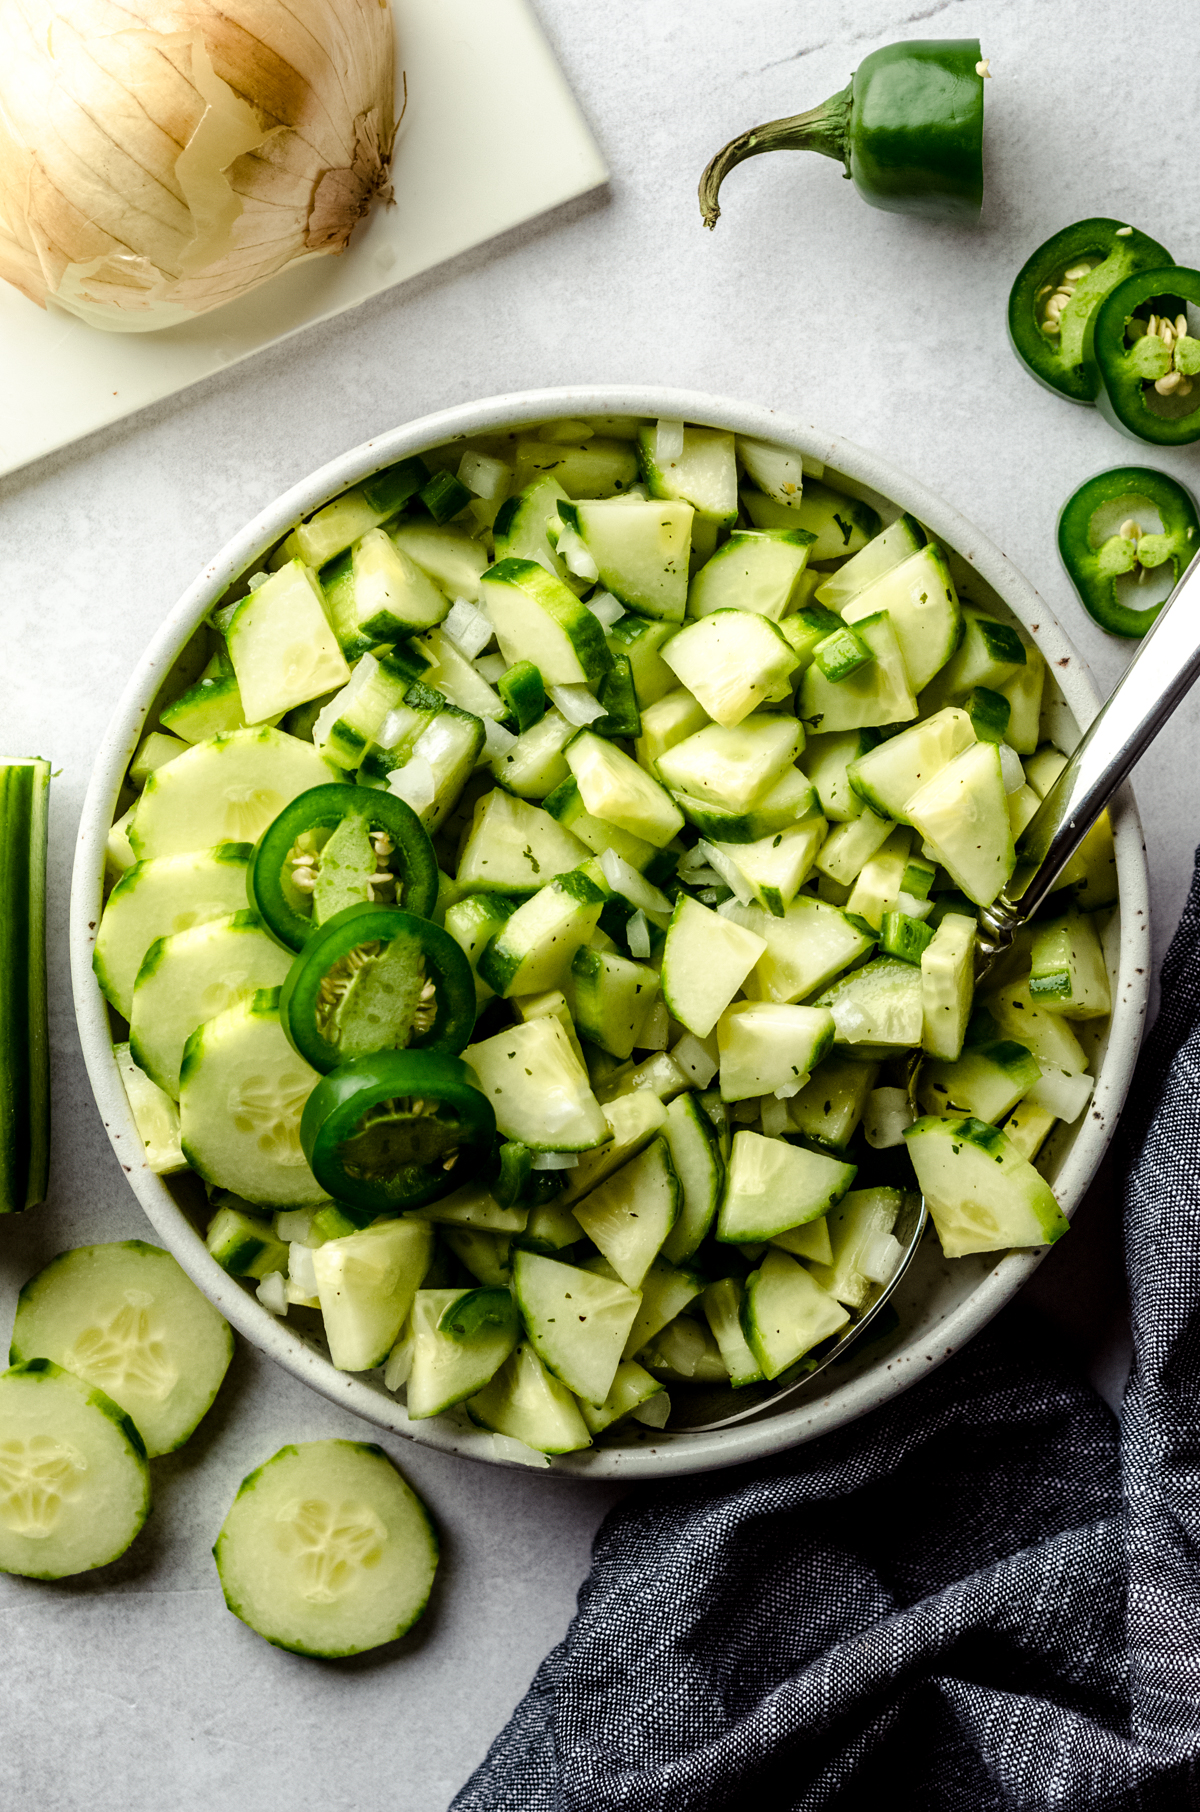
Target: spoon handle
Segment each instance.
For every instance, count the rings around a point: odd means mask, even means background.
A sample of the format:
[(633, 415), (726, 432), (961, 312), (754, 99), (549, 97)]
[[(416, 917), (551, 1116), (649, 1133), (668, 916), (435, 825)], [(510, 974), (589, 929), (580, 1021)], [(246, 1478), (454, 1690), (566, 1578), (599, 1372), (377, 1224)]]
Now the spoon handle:
[(1018, 843), (1018, 870), (1008, 898), (1002, 897), (998, 917), (1021, 923), (1033, 915), (1052, 889), (1055, 881), (1140, 758), (1200, 676), (1200, 563), (1193, 562), (1171, 595), (1109, 699), (1099, 711)]

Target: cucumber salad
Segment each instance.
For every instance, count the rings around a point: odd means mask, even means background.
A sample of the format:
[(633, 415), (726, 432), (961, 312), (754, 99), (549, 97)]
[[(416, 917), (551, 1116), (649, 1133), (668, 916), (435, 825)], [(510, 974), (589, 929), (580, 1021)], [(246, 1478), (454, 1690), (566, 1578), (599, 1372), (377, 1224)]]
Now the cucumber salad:
[(1044, 660), (1025, 633), (971, 600), (972, 574), (907, 514), (888, 521), (807, 456), (707, 427), (609, 417), (553, 421), (456, 440), (382, 470), (311, 515), (216, 607), (175, 664), (134, 758), (107, 848), (113, 884), (96, 934), (95, 971), (112, 1010), (118, 1061), (150, 1169), (194, 1172), (211, 1255), (351, 1372), (379, 1368), (414, 1420), (451, 1411), (548, 1455), (576, 1450), (627, 1421), (664, 1428), (671, 1390), (799, 1376), (871, 1306), (895, 1274), (918, 1190), (947, 1258), (1052, 1243), (1068, 1225), (1035, 1160), (1057, 1123), (1078, 1120), (1092, 1092), (1088, 1053), (1112, 1004), (1101, 936), (1117, 896), (1111, 830), (1101, 819), (1045, 912), (974, 992), (976, 919), (1014, 877), (1016, 841), (1066, 761), (1043, 731)]

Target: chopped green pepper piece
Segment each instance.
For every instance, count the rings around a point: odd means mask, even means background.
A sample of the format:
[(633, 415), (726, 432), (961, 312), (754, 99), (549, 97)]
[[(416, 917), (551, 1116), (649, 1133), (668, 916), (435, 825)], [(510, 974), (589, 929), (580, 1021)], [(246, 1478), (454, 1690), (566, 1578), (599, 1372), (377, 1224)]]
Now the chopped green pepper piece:
[(601, 684), (597, 694), (598, 700), (605, 708), (606, 715), (592, 722), (590, 728), (596, 733), (610, 737), (637, 737), (641, 735), (641, 719), (637, 704), (631, 664), (628, 656), (614, 653), (612, 668)]
[(1110, 293), (1096, 314), (1090, 351), (1102, 383), (1096, 404), (1113, 426), (1135, 439), (1161, 446), (1185, 445), (1200, 439), (1200, 386), (1193, 381), (1200, 373), (1200, 339), (1188, 331), (1186, 303), (1200, 304), (1200, 270), (1168, 265), (1129, 276)]
[(527, 660), (520, 660), (509, 667), (497, 682), (498, 690), (516, 723), (518, 734), (532, 728), (546, 713), (546, 696), (542, 674), (535, 664)]
[(751, 156), (780, 149), (811, 150), (840, 162), (862, 198), (872, 207), (942, 220), (975, 219), (980, 211), (983, 192), (982, 140), (985, 66), (978, 40), (909, 40), (873, 51), (860, 65), (847, 88), (809, 112), (761, 125), (732, 140), (711, 160), (700, 182), (699, 199), (705, 226), (714, 227), (720, 214), (718, 195), (723, 179), (733, 167)]
[(971, 720), (977, 741), (1003, 742), (1005, 738), (1011, 714), (1011, 703), (1005, 696), (988, 688), (980, 686), (975, 688), (964, 701), (963, 708)]
[(1099, 373), (1085, 356), (1086, 342), (1101, 303), (1129, 274), (1171, 263), (1171, 257), (1159, 243), (1120, 221), (1101, 217), (1083, 220), (1066, 227), (1039, 246), (1019, 272), (1008, 298), (1008, 327), (1013, 348), (1035, 379), (1046, 387), (1080, 404), (1094, 403), (1099, 387)]
[[(1111, 634), (1138, 638), (1150, 628), (1165, 600), (1137, 609), (1134, 587), (1119, 584), (1123, 575), (1137, 573), (1139, 582), (1149, 570), (1171, 563), (1173, 590), (1200, 546), (1200, 518), (1192, 495), (1174, 478), (1145, 467), (1119, 467), (1098, 475), (1079, 487), (1065, 505), (1058, 522), (1058, 545), (1063, 564), (1090, 616)], [(1148, 530), (1138, 516), (1156, 518), (1162, 530)]]
[(875, 658), (872, 649), (848, 626), (842, 623), (837, 629), (817, 643), (813, 650), (813, 661), (828, 680), (839, 683)]

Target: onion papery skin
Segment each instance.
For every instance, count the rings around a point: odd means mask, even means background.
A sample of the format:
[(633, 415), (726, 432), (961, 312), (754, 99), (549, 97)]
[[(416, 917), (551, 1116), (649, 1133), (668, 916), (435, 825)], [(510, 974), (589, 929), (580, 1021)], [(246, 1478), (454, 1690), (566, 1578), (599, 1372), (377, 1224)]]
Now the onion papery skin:
[(345, 251), (355, 225), (376, 199), (391, 200), (389, 169), (395, 131), (393, 18), (388, 0), (110, 0), (0, 0), (0, 276), (43, 307), (51, 300), (95, 326), (125, 332), (173, 326), (237, 298), (302, 258)]

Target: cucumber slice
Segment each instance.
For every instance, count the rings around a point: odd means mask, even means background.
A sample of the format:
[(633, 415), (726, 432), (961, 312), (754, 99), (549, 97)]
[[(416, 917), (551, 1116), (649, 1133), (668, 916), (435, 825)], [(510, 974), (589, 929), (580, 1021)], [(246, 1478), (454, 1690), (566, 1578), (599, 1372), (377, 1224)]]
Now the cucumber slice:
[(477, 1007), (493, 997), (493, 990), (479, 977), (477, 967), (479, 958), (516, 907), (517, 901), (503, 895), (475, 894), (450, 906), (445, 913), (444, 927), (459, 945), (471, 964), (475, 979)]
[(641, 1151), (666, 1123), (667, 1111), (661, 1099), (650, 1088), (640, 1088), (616, 1098), (602, 1108), (608, 1138), (602, 1146), (581, 1155), (578, 1165), (568, 1173), (568, 1182), (559, 1200), (564, 1206), (578, 1201)]
[(108, 1002), (126, 1019), (130, 1017), (135, 978), (148, 949), (155, 941), (239, 911), (247, 902), (247, 874), (251, 845), (230, 842), (212, 849), (135, 864), (115, 886), (104, 909), (96, 939), (93, 968)]
[(683, 827), (683, 816), (662, 786), (612, 743), (585, 729), (570, 744), (565, 754), (587, 812), (660, 849), (669, 844)]
[[(641, 731), (635, 743), (635, 755), (640, 765), (653, 775), (659, 758), (709, 723), (708, 715), (700, 704), (686, 688), (675, 687), (641, 711)], [(668, 670), (668, 676), (673, 685), (674, 677)]]
[(903, 1191), (889, 1188), (877, 1188), (851, 1192), (829, 1213), (828, 1224), (831, 1255), (828, 1261), (810, 1264), (813, 1280), (849, 1309), (861, 1312), (877, 1287), (888, 1282), (903, 1251), (894, 1237), (894, 1228), (906, 1201)]
[(424, 631), (441, 622), (450, 610), (450, 599), (413, 558), (377, 527), (359, 539), (352, 549), (353, 611), (352, 629), (373, 642), (391, 641)]
[(677, 1266), (692, 1256), (707, 1235), (715, 1217), (724, 1180), (724, 1167), (712, 1126), (693, 1093), (679, 1094), (668, 1106), (662, 1131), (681, 1192), (678, 1214), (661, 1248), (663, 1258)]
[(248, 725), (258, 724), (348, 682), (350, 670), (326, 615), (320, 586), (310, 569), (296, 559), (277, 570), (238, 605), (227, 626), (227, 643)]
[(961, 1054), (973, 1003), (976, 921), (963, 914), (947, 913), (920, 958), (923, 1014), (922, 1048), (929, 1056), (954, 1061)]
[(815, 817), (750, 843), (705, 843), (710, 863), (740, 898), (749, 898), (780, 919), (810, 874), (828, 829), (825, 818)]
[(1012, 1146), (1023, 1158), (1034, 1161), (1046, 1139), (1057, 1123), (1057, 1117), (1052, 1111), (1026, 1098), (1013, 1111), (1000, 1128)]
[(725, 431), (683, 425), (681, 450), (666, 458), (659, 454), (657, 424), (638, 428), (638, 456), (640, 468), (652, 497), (674, 499), (690, 504), (698, 514), (719, 526), (734, 522), (738, 507), (735, 438)]
[(919, 549), (843, 604), (842, 615), (846, 624), (854, 624), (878, 612), (887, 612), (895, 631), (912, 690), (919, 693), (956, 652), (962, 632), (962, 615), (954, 583), (941, 548), (931, 543)]
[(683, 629), (668, 644), (663, 657), (682, 685), (692, 692), (715, 723), (727, 726), (739, 725), (760, 703), (787, 698), (797, 656), (776, 625), (744, 611), (719, 609)]
[(511, 1237), (505, 1234), (483, 1231), (468, 1227), (443, 1226), (441, 1232), (445, 1245), (480, 1284), (488, 1288), (507, 1288), (511, 1282)]
[(60, 1579), (107, 1565), (125, 1552), (143, 1526), (150, 1509), (150, 1480), (144, 1449), (133, 1423), (106, 1395), (43, 1357), (18, 1365), (0, 1376), (0, 1571), (39, 1579)]
[(812, 538), (805, 530), (736, 531), (697, 572), (688, 589), (687, 615), (696, 620), (719, 609), (735, 608), (779, 621), (794, 607), (799, 579), (806, 566)]
[(76, 1248), (59, 1255), (25, 1284), (18, 1300), (10, 1353), (11, 1365), (49, 1358), (110, 1399), (132, 1420), (150, 1457), (176, 1450), (188, 1439), (213, 1402), (233, 1355), (231, 1328), (166, 1251), (138, 1240)]
[(733, 728), (712, 723), (674, 745), (658, 759), (658, 774), (670, 789), (712, 803), (730, 813), (744, 813), (764, 799), (795, 762), (804, 747), (804, 729), (790, 716), (764, 714), (751, 717)]
[(525, 799), (544, 800), (571, 779), (564, 750), (578, 730), (552, 707), (529, 729), (522, 733), (506, 753), (493, 759), (492, 768), (497, 780), (507, 791)]
[(977, 1119), (997, 1125), (1041, 1078), (1041, 1068), (1026, 1047), (1009, 1039), (967, 1048), (956, 1062), (931, 1062), (922, 1069), (920, 1081), (920, 1101), (928, 1114), (966, 1113)]
[(803, 456), (796, 452), (768, 442), (746, 437), (737, 437), (737, 453), (744, 470), (760, 492), (778, 504), (797, 511), (800, 506), (805, 482)]
[(560, 1200), (540, 1204), (529, 1211), (524, 1232), (517, 1236), (515, 1243), (519, 1248), (547, 1256), (559, 1255), (582, 1240), (582, 1229), (569, 1208), (563, 1206)]
[(905, 514), (880, 532), (832, 574), (823, 575), (815, 593), (816, 602), (840, 614), (846, 605), (884, 574), (899, 566), (926, 543), (926, 533), (912, 516)]
[(462, 598), (477, 604), (481, 596), (481, 578), (488, 564), (485, 547), (459, 528), (407, 521), (399, 524), (390, 535), (398, 550), (412, 559), (439, 587), (449, 599)]
[(662, 658), (661, 649), (678, 632), (676, 624), (630, 613), (618, 618), (607, 635), (614, 656), (622, 653), (629, 661), (639, 711), (643, 711), (677, 686), (675, 676)]
[(687, 601), (689, 558), (693, 513), (691, 504), (671, 500), (612, 499), (558, 504), (559, 517), (580, 536), (597, 569), (601, 584), (628, 609), (650, 618), (674, 622), (683, 621)]
[(1045, 1003), (1032, 998), (1029, 981), (1002, 984), (986, 996), (982, 1004), (993, 1018), (1000, 1035), (1024, 1044), (1038, 1061), (1045, 1073), (1055, 1069), (1079, 1076), (1088, 1069), (1088, 1060), (1084, 1049), (1062, 1015), (1049, 1012)]
[[(707, 1281), (694, 1271), (668, 1264), (660, 1256), (651, 1265), (641, 1284), (642, 1301), (625, 1346), (624, 1357), (631, 1358), (638, 1354), (701, 1293)], [(602, 1258), (592, 1262), (597, 1269), (606, 1263)]]
[(664, 1398), (664, 1385), (635, 1361), (622, 1359), (618, 1364), (610, 1390), (603, 1404), (596, 1406), (581, 1398), (579, 1408), (587, 1427), (593, 1436), (635, 1412), (655, 1398)]
[(291, 1047), (278, 1018), (278, 989), (262, 991), (196, 1029), (185, 1047), (180, 1079), (181, 1146), (189, 1163), (208, 1183), (225, 1188), (253, 1203), (281, 1207), (300, 1207), (322, 1202), (324, 1194), (308, 1167), (300, 1144), (299, 1127), (303, 1106), (320, 1077)]
[(824, 484), (809, 480), (805, 484), (799, 507), (799, 526), (816, 536), (809, 555), (811, 561), (839, 559), (856, 554), (880, 532), (880, 516), (872, 507)]
[(128, 833), (136, 857), (143, 860), (212, 849), (218, 843), (254, 842), (291, 800), (310, 788), (343, 778), (309, 745), (272, 727), (236, 730), (197, 745), (152, 775), (145, 786)]
[(706, 908), (685, 894), (680, 895), (673, 913), (664, 948), (662, 968), (662, 995), (673, 1017), (700, 1038), (708, 1035), (767, 948), (764, 938)]
[(731, 1005), (722, 1015), (717, 1026), (720, 1061), (720, 1087), (722, 1099), (730, 1103), (784, 1090), (797, 1090), (803, 1087), (832, 1044), (835, 1030), (833, 1017), (826, 1009), (744, 1000)]
[(261, 1280), (274, 1270), (286, 1275), (289, 1263), (287, 1245), (275, 1237), (270, 1222), (251, 1215), (233, 1206), (227, 1205), (219, 1208), (207, 1228), (205, 1242), (209, 1252), (229, 1275)]
[(787, 1101), (788, 1130), (834, 1148), (845, 1149), (861, 1120), (878, 1074), (878, 1064), (832, 1054), (814, 1071), (809, 1082), (798, 1094)]
[(850, 1317), (846, 1309), (818, 1285), (809, 1271), (792, 1256), (773, 1248), (746, 1281), (742, 1313), (743, 1332), (765, 1379), (775, 1379), (797, 1360), (847, 1325)]
[(572, 591), (583, 590), (583, 583), (575, 577), (548, 538), (548, 530), (559, 528), (558, 503), (570, 501), (568, 494), (555, 478), (547, 476), (534, 481), (501, 505), (494, 523), (495, 560), (518, 559), (534, 561), (556, 576)]
[(829, 1008), (835, 1022), (837, 1042), (844, 1045), (911, 1047), (920, 1044), (923, 1028), (922, 974), (918, 966), (888, 957), (878, 957), (833, 986), (815, 1004)]
[[(666, 1140), (658, 1136), (624, 1166), (618, 1169), (573, 1208), (584, 1234), (590, 1238), (628, 1289), (636, 1292), (678, 1217), (682, 1194)], [(604, 1393), (590, 1400), (602, 1402)]]
[(384, 1363), (408, 1315), (416, 1291), (429, 1266), (433, 1242), (432, 1228), (419, 1220), (400, 1219), (378, 1224), (345, 1236), (328, 1240), (311, 1253), (331, 1363), (341, 1371), (364, 1371)]
[(1018, 842), (1024, 830), (1036, 814), (1041, 802), (1033, 788), (1027, 785), (1023, 785), (1008, 796), (1007, 804), (1014, 844)]
[(514, 1289), (530, 1342), (547, 1369), (585, 1402), (599, 1407), (606, 1402), (613, 1385), (623, 1349), (641, 1301), (637, 1289), (531, 1252), (519, 1251), (514, 1261)]
[(573, 957), (594, 933), (608, 892), (593, 882), (583, 868), (563, 875), (536, 893), (505, 920), (478, 960), (479, 977), (496, 993), (505, 998), (557, 988), (570, 971)]
[(419, 1289), (413, 1300), (411, 1323), (413, 1343), (412, 1364), (407, 1383), (406, 1407), (410, 1420), (424, 1419), (441, 1413), (481, 1391), (516, 1347), (521, 1332), (512, 1296), (506, 1287), (479, 1290)]
[(528, 1212), (524, 1208), (501, 1206), (483, 1184), (473, 1182), (410, 1213), (411, 1218), (439, 1225), (473, 1229), (499, 1234), (518, 1234), (524, 1231)]
[(1046, 666), (1045, 660), (1037, 649), (1026, 644), (1026, 664), (998, 689), (1010, 706), (1006, 740), (1020, 755), (1033, 754), (1038, 748)]
[(545, 810), (496, 788), (478, 800), (458, 864), (458, 885), (472, 890), (528, 894), (588, 860), (590, 852), (585, 844), (557, 823)]
[(873, 657), (870, 662), (845, 678), (832, 681), (813, 663), (802, 674), (797, 700), (797, 713), (812, 730), (826, 733), (905, 722), (917, 716), (917, 702), (910, 683), (896, 632), (888, 613), (880, 612), (858, 619), (854, 629)]
[(145, 1166), (156, 1174), (172, 1174), (187, 1168), (181, 1149), (178, 1104), (154, 1084), (130, 1056), (128, 1043), (114, 1046), (114, 1054), (139, 1137), (143, 1144)]
[[(423, 827), (432, 834), (436, 833), (455, 808), (465, 783), (475, 767), (484, 745), (485, 731), (482, 720), (452, 706), (446, 706), (420, 734), (409, 759), (419, 764), (420, 781), (410, 790), (404, 772), (390, 774), (388, 788), (404, 799), (411, 790), (419, 802), (416, 808)], [(432, 801), (428, 796), (427, 783), (431, 779), (433, 787)], [(359, 782), (364, 780), (360, 769)]]
[(747, 1343), (741, 1325), (743, 1290), (739, 1280), (726, 1278), (709, 1285), (701, 1299), (705, 1314), (727, 1370), (730, 1384), (736, 1389), (749, 1384), (763, 1381), (763, 1374), (755, 1357)]
[(806, 776), (795, 768), (789, 768), (756, 805), (745, 812), (731, 812), (708, 801), (683, 793), (675, 795), (676, 802), (689, 821), (707, 840), (718, 843), (750, 844), (775, 835), (800, 821), (814, 819), (816, 804), (815, 792)]
[(549, 989), (539, 993), (514, 997), (512, 1005), (518, 1019), (524, 1021), (546, 1016), (554, 1018), (565, 1032), (572, 1050), (582, 1066), (586, 1069), (583, 1050), (577, 1035), (569, 1004), (562, 989)]
[(232, 1613), (275, 1646), (299, 1654), (331, 1658), (362, 1653), (402, 1636), (424, 1613), (438, 1563), (438, 1541), (427, 1510), (378, 1446), (343, 1439), (288, 1445), (244, 1479), (221, 1528), (213, 1552), (226, 1603)]
[(160, 722), (175, 737), (190, 745), (204, 741), (219, 733), (243, 728), (247, 721), (235, 672), (226, 649), (223, 645), (211, 658), (196, 681), (161, 711)]
[(552, 474), (572, 497), (603, 498), (627, 492), (638, 482), (637, 450), (630, 439), (589, 434), (583, 422), (574, 425), (578, 445), (567, 439), (571, 424), (561, 422), (547, 425), (543, 433), (519, 437), (516, 447), (516, 475), (518, 484), (525, 484), (534, 474)]
[(917, 1121), (904, 1135), (917, 1177), (946, 1257), (1052, 1244), (1069, 1228), (1049, 1185), (997, 1128), (970, 1117), (926, 1117)]
[(935, 777), (951, 760), (976, 740), (973, 722), (965, 710), (948, 707), (854, 759), (847, 769), (848, 784), (876, 815), (906, 823), (906, 803), (927, 781)]
[(647, 1015), (659, 995), (659, 976), (650, 968), (612, 952), (583, 948), (577, 950), (570, 967), (578, 1033), (601, 1049), (622, 1060), (629, 1059), (640, 1039)]
[(778, 1234), (769, 1243), (794, 1256), (819, 1263), (829, 1263), (832, 1257), (832, 1249), (828, 1228), (828, 1217), (820, 1217), (813, 1221)]
[(510, 666), (526, 658), (538, 666), (546, 685), (583, 685), (594, 688), (603, 681), (611, 662), (600, 623), (559, 578), (532, 560), (505, 558), (487, 570), (481, 582), (483, 603), (496, 628), (500, 649)]
[(765, 1240), (826, 1214), (851, 1187), (857, 1168), (837, 1158), (745, 1130), (734, 1135), (726, 1187), (719, 1211), (716, 1238), (725, 1243), (752, 1243)]
[(544, 809), (598, 856), (611, 849), (640, 874), (662, 859), (654, 845), (587, 811), (578, 784), (567, 769), (566, 776), (544, 801)]
[(800, 896), (787, 907), (782, 920), (756, 906), (741, 907), (727, 902), (722, 914), (757, 935), (766, 945), (754, 969), (755, 988), (762, 999), (784, 1003), (799, 1002), (823, 987), (869, 951), (874, 943), (870, 933), (852, 923), (840, 909), (808, 896)]
[(161, 1089), (177, 1101), (179, 1094), (179, 1073), (185, 1045), (195, 1028), (261, 990), (282, 986), (294, 958), (268, 934), (256, 912), (245, 910), (198, 925), (152, 943), (142, 963), (135, 984), (130, 1017), (130, 1050), (134, 1060)]
[(522, 1342), (481, 1392), (467, 1402), (468, 1415), (479, 1425), (550, 1455), (578, 1450), (591, 1445), (591, 1437), (572, 1392), (548, 1372), (529, 1343)]
[(541, 1017), (508, 1028), (485, 1041), (468, 1046), (462, 1054), (463, 1061), (474, 1071), (481, 1089), (495, 1110), (498, 1131), (506, 1138), (519, 1140), (534, 1150), (585, 1151), (602, 1144), (610, 1137), (608, 1125), (564, 1030), (553, 1018)]
[(815, 865), (819, 871), (840, 886), (849, 887), (888, 839), (894, 828), (891, 820), (878, 816), (865, 806), (860, 816), (834, 826), (817, 854)]
[(977, 905), (988, 906), (999, 896), (1015, 869), (1015, 855), (999, 746), (987, 742), (971, 744), (908, 800), (907, 817), (923, 838), (930, 854), (949, 872), (956, 885)]
[(968, 606), (963, 611), (963, 632), (959, 648), (937, 676), (929, 704), (961, 700), (977, 686), (999, 691), (1026, 665), (1027, 655), (1024, 643), (1016, 629)]
[(1111, 1011), (1111, 990), (1102, 947), (1093, 919), (1074, 909), (1062, 916), (1039, 925), (1033, 944), (1030, 995), (1036, 1003), (1050, 1013), (1062, 1014), (1074, 1020), (1106, 1017)]
[(449, 635), (439, 628), (434, 628), (416, 638), (414, 646), (428, 657), (429, 665), (423, 677), (459, 709), (484, 720), (499, 720), (507, 714), (505, 703), (474, 666), (459, 650)]

